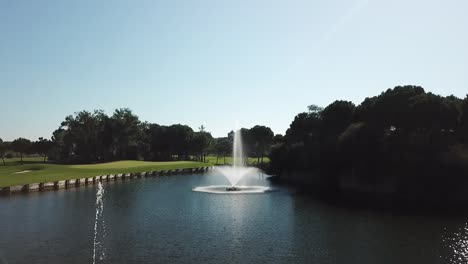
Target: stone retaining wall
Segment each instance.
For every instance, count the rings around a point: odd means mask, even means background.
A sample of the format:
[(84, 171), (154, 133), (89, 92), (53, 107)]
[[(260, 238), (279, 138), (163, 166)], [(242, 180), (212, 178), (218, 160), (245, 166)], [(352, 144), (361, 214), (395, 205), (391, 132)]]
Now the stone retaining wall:
[(52, 182), (37, 183), (33, 183), (22, 185), (18, 185), (6, 187), (0, 187), (0, 194), (6, 195), (18, 193), (26, 193), (38, 191), (43, 191), (65, 189), (96, 184), (100, 182), (119, 181), (123, 181), (131, 179), (171, 175), (189, 173), (195, 173), (206, 172), (214, 167), (202, 167), (198, 168), (181, 169), (169, 170), (153, 171), (137, 173), (113, 174), (84, 178), (64, 180)]

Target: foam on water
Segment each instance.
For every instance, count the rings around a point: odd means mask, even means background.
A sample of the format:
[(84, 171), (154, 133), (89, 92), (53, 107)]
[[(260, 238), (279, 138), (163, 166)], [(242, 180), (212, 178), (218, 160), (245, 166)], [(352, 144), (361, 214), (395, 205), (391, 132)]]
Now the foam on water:
[(215, 171), (218, 172), (226, 177), (231, 185), (231, 187), (237, 185), (238, 183), (244, 176), (258, 172), (259, 171), (255, 168), (244, 167), (226, 166), (222, 166), (218, 167), (215, 167)]
[(463, 264), (468, 263), (468, 222), (465, 226), (454, 232), (452, 231), (445, 234), (442, 239), (444, 243), (453, 253), (452, 255), (446, 256), (445, 260), (449, 262), (446, 263)]
[(271, 191), (272, 190), (268, 187), (264, 186), (235, 186), (240, 190), (232, 191), (227, 191), (227, 187), (228, 188), (232, 186), (224, 185), (211, 185), (213, 186), (198, 187), (194, 188), (193, 191), (200, 192), (212, 193), (217, 194), (237, 194), (258, 193), (263, 193)]

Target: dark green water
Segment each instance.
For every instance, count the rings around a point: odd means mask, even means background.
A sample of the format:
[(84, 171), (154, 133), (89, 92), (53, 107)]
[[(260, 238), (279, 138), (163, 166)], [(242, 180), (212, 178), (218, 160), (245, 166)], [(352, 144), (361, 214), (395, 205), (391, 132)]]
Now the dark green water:
[[(275, 192), (259, 194), (222, 195), (192, 192), (193, 187), (228, 183), (221, 175), (211, 173), (203, 175), (187, 175), (142, 179), (105, 185), (103, 220), (98, 239), (103, 249), (96, 253), (104, 258), (95, 263), (370, 263), (466, 263), (468, 237), (467, 218), (459, 216), (411, 215), (373, 212), (366, 210), (335, 208), (281, 187)], [(96, 196), (96, 186), (72, 190), (11, 196), (0, 198), (0, 263), (92, 263)], [(240, 182), (268, 186), (268, 181), (256, 174)]]

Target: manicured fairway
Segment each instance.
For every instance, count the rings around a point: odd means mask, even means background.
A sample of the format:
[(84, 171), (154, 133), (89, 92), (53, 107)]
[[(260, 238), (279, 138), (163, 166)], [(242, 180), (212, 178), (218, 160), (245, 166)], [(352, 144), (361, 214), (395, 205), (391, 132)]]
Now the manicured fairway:
[(8, 166), (0, 166), (0, 187), (19, 185), (30, 183), (50, 182), (54, 181), (79, 178), (96, 176), (117, 173), (123, 173), (153, 171), (194, 168), (212, 166), (212, 163), (207, 163), (187, 161), (161, 162), (133, 161), (121, 161), (97, 164), (81, 165), (62, 165), (42, 163), (40, 158), (25, 158), (25, 165), (20, 165), (17, 159), (6, 160)]

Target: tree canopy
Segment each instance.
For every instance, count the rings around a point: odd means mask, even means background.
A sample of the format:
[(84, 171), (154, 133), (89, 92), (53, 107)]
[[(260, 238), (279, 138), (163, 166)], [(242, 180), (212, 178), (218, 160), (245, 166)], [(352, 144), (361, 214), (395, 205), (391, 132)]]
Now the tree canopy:
[[(442, 96), (427, 92), (420, 86), (398, 86), (384, 92), (377, 96), (367, 98), (357, 107), (351, 102), (338, 100), (323, 108), (313, 105), (308, 107), (308, 111), (297, 115), (292, 122), (282, 142), (278, 142), (272, 149), (270, 156), (272, 172), (283, 176), (301, 173), (338, 190), (346, 177), (362, 183), (376, 184), (390, 180), (394, 182), (398, 192), (408, 194), (408, 188), (423, 188), (424, 192), (433, 189), (436, 184), (442, 185), (455, 182), (468, 172), (468, 113), (468, 96), (463, 100), (454, 96)], [(448, 192), (449, 188), (441, 188), (439, 193)], [(451, 182), (445, 178), (446, 174), (451, 174)]]
[[(195, 131), (187, 125), (175, 124), (167, 126), (153, 123), (143, 122), (128, 108), (115, 109), (113, 114), (109, 116), (103, 110), (88, 111), (84, 110), (65, 117), (58, 128), (54, 131), (50, 140), (41, 137), (36, 141), (32, 142), (23, 138), (16, 139), (9, 145), (0, 140), (0, 157), (4, 157), (7, 152), (17, 152), (21, 158), (21, 162), (24, 154), (37, 154), (42, 156), (45, 163), (48, 157), (53, 162), (74, 164), (104, 162), (120, 160), (143, 160), (156, 161), (189, 160), (206, 161), (207, 154), (215, 154), (219, 157), (231, 156), (232, 150), (233, 132), (226, 137), (214, 139), (203, 124)], [(268, 154), (270, 147), (273, 143), (273, 133), (270, 128), (258, 125), (249, 129), (241, 128), (244, 138), (245, 155), (255, 156), (263, 162), (263, 157)]]
[(6, 150), (7, 150), (6, 146), (2, 139), (0, 137), (0, 157), (2, 160), (4, 166), (6, 166), (5, 159)]
[(23, 138), (20, 137), (12, 142), (11, 145), (12, 150), (13, 150), (16, 152), (20, 153), (21, 163), (23, 163), (23, 155), (26, 154), (31, 151), (31, 141), (27, 139)]

